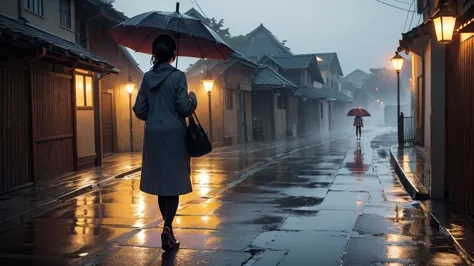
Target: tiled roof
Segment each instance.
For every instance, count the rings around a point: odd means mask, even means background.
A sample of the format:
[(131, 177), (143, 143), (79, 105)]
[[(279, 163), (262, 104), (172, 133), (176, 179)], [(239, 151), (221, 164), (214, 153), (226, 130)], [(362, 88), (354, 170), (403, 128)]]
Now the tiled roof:
[(267, 66), (263, 66), (257, 70), (253, 80), (253, 84), (255, 88), (262, 87), (267, 87), (280, 88), (284, 87), (293, 88), (297, 89), (297, 86), (290, 81), (285, 78)]
[(183, 14), (194, 17), (200, 20), (204, 23), (206, 22), (206, 18), (198, 11), (194, 8), (192, 8)]
[(113, 64), (98, 56), (97, 56), (90, 51), (75, 43), (66, 40), (44, 31), (37, 28), (28, 23), (12, 19), (2, 15), (0, 15), (0, 33), (4, 36), (17, 36), (21, 39), (30, 40), (34, 40), (33, 45), (38, 46), (52, 46), (52, 50), (59, 52), (68, 52), (71, 56), (76, 57), (82, 60), (89, 60), (97, 63), (107, 65), (109, 69), (114, 67)]
[(337, 53), (333, 53), (317, 53), (313, 55), (317, 56), (323, 60), (318, 62), (321, 70), (324, 71), (330, 70), (333, 63), (333, 60), (336, 64), (336, 68), (337, 73), (341, 76), (343, 76), (343, 72), (338, 58)]
[(300, 55), (276, 56), (267, 56), (268, 58), (273, 59), (273, 62), (276, 62), (281, 68), (286, 69), (310, 69), (313, 80), (324, 84), (324, 80), (322, 76), (321, 71), (317, 62), (316, 56), (312, 54), (302, 54)]
[(306, 97), (310, 99), (326, 99), (327, 97), (319, 92), (319, 89), (309, 86), (302, 86), (297, 89), (296, 94), (299, 95)]
[(318, 89), (318, 93), (319, 93), (325, 96), (327, 99), (337, 101), (350, 102), (354, 100), (350, 97), (338, 91), (338, 90), (326, 87), (321, 88), (323, 89)]
[(294, 54), (284, 45), (283, 45), (281, 41), (269, 30), (261, 23), (258, 27), (248, 34), (246, 36), (247, 38), (252, 36), (254, 34), (260, 30), (262, 30), (267, 33), (267, 34), (271, 39), (273, 41), (276, 43), (284, 50), (289, 54)]
[(199, 60), (189, 68), (186, 71), (186, 75), (189, 77), (196, 76), (200, 76), (208, 70), (213, 74), (220, 74), (226, 70), (236, 62), (240, 62), (247, 65), (251, 67), (257, 68), (258, 64), (250, 59), (236, 52), (230, 56), (228, 61), (206, 59), (206, 60), (201, 59)]
[[(247, 56), (256, 57), (256, 60), (259, 60), (262, 56), (266, 54), (273, 55), (294, 55), (291, 51), (279, 41), (277, 37), (274, 36), (272, 32), (262, 25), (261, 25), (251, 32), (247, 34), (245, 38), (240, 46), (235, 48)], [(257, 38), (253, 36), (259, 31), (263, 31), (265, 33), (265, 37), (259, 37)]]
[(312, 61), (315, 60), (315, 56), (311, 54), (302, 54), (304, 55), (300, 55), (278, 56), (272, 56), (272, 57), (282, 68), (287, 69), (303, 69), (309, 67)]

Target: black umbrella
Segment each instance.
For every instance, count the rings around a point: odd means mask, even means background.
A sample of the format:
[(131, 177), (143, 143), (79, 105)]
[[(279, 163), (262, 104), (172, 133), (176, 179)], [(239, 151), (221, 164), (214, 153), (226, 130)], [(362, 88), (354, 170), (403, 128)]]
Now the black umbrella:
[(118, 44), (125, 46), (139, 52), (152, 54), (152, 44), (155, 38), (161, 34), (168, 34), (175, 37), (177, 44), (177, 52), (179, 56), (225, 60), (234, 52), (217, 33), (199, 19), (183, 14), (179, 13), (179, 3), (176, 4), (176, 12), (169, 12), (153, 11), (141, 14), (131, 18), (121, 23), (109, 30), (110, 34)]

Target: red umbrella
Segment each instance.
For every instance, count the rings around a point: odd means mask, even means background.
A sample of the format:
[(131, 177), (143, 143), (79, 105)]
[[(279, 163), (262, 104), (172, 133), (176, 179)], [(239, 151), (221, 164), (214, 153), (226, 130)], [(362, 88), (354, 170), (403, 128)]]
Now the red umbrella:
[(361, 107), (357, 107), (352, 109), (347, 113), (347, 116), (357, 116), (364, 117), (371, 116), (369, 112), (363, 108)]
[(139, 52), (150, 54), (152, 53), (152, 43), (157, 36), (161, 34), (168, 34), (175, 37), (177, 44), (178, 55), (180, 56), (226, 60), (234, 52), (216, 32), (196, 18), (183, 14), (179, 13), (179, 3), (176, 4), (176, 12), (170, 12), (152, 11), (141, 14), (126, 20), (109, 30), (109, 33), (118, 44), (125, 46)]

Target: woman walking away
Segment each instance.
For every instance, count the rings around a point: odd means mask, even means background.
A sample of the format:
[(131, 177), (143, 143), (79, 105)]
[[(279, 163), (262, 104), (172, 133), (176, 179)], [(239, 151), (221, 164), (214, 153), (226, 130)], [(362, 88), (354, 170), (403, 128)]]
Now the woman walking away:
[(356, 135), (358, 140), (362, 139), (361, 138), (361, 129), (363, 126), (363, 121), (362, 117), (358, 116), (357, 115), (354, 119), (354, 124), (353, 124), (356, 128)]
[(145, 74), (141, 83), (133, 110), (137, 117), (145, 122), (143, 153), (140, 189), (144, 192), (158, 196), (158, 205), (164, 220), (164, 227), (161, 236), (163, 250), (179, 248), (179, 242), (175, 239), (172, 228), (172, 224), (179, 204), (179, 196), (193, 191), (190, 178), (190, 159), (186, 143), (186, 126), (185, 117), (192, 115), (197, 106), (196, 94), (188, 91), (186, 78), (184, 73), (171, 66), (176, 56), (176, 42), (171, 36), (163, 34), (158, 36), (153, 42), (152, 53), (153, 68)]

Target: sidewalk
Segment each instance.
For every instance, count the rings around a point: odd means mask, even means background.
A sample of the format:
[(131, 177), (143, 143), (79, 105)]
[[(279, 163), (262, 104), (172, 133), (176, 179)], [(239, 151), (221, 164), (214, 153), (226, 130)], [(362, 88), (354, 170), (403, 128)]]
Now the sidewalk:
[(23, 221), (25, 221), (52, 208), (62, 201), (93, 190), (106, 185), (115, 179), (140, 171), (141, 167), (141, 153), (125, 153), (113, 156), (104, 160), (103, 167), (93, 168), (61, 176), (56, 178), (5, 194), (0, 196), (0, 231), (4, 230), (14, 224)]
[(404, 147), (400, 149), (398, 146), (392, 146), (390, 150), (391, 154), (391, 161), (398, 175), (400, 180), (406, 189), (414, 199), (420, 199), (422, 208), (431, 215), (432, 221), (458, 251), (465, 261), (470, 265), (474, 265), (474, 220), (446, 200), (432, 200), (429, 198), (430, 182), (430, 169), (431, 167), (430, 156), (416, 147)]

